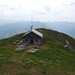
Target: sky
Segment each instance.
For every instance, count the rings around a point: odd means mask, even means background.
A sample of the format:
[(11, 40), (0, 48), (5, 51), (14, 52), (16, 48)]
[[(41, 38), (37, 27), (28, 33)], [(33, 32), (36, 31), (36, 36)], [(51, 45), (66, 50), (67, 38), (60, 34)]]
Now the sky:
[(49, 22), (60, 21), (64, 21), (75, 22), (75, 0), (0, 0), (0, 22), (4, 22), (5, 20), (5, 22), (9, 21), (7, 22), (16, 21), (31, 21), (31, 18), (35, 21)]

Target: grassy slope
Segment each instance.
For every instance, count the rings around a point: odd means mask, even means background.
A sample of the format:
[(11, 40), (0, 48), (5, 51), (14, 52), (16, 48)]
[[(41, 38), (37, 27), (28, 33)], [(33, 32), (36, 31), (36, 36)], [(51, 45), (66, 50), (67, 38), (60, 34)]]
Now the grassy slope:
[[(62, 34), (63, 37), (60, 36), (62, 35), (58, 32), (50, 30), (44, 29), (37, 29), (44, 34), (44, 45), (39, 47), (39, 52), (38, 52), (34, 54), (29, 54), (28, 55), (27, 50), (32, 48), (32, 46), (28, 47), (26, 47), (26, 49), (24, 51), (20, 52), (15, 52), (15, 49), (17, 46), (13, 44), (14, 41), (18, 39), (22, 39), (20, 38), (24, 33), (19, 35), (13, 36), (13, 37), (1, 40), (0, 41), (0, 75), (14, 75), (12, 74), (17, 75), (34, 75), (36, 74), (39, 75), (37, 74), (42, 75), (60, 75), (61, 72), (61, 75), (75, 75), (75, 52), (72, 51), (68, 49), (63, 47), (65, 42), (64, 42), (65, 40), (64, 39), (70, 40), (69, 41), (75, 48), (75, 40), (68, 36), (64, 34)], [(4, 71), (6, 72), (3, 72)]]

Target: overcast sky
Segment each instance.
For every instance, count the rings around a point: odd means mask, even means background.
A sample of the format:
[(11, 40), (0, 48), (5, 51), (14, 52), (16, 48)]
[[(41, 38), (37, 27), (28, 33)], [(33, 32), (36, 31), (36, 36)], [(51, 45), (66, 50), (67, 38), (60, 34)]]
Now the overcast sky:
[(49, 22), (54, 21), (64, 21), (75, 22), (75, 0), (0, 0), (0, 21), (30, 21), (32, 17), (34, 21), (40, 21), (44, 22), (51, 21)]

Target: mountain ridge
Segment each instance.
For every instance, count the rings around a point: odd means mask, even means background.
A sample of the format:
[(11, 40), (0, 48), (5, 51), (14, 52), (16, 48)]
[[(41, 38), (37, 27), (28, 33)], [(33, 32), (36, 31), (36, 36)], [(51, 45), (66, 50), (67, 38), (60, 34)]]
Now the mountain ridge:
[(15, 49), (19, 46), (14, 44), (14, 41), (23, 39), (21, 37), (26, 33), (22, 33), (9, 38), (4, 39), (0, 40), (0, 74), (3, 75), (14, 75), (12, 74), (17, 75), (32, 75), (30, 74), (35, 75), (37, 72), (37, 75), (39, 74), (40, 75), (60, 75), (61, 72), (61, 75), (75, 75), (75, 50), (72, 50), (67, 47), (63, 47), (66, 45), (65, 41), (68, 40), (71, 45), (75, 48), (75, 40), (71, 37), (63, 33), (62, 33), (52, 30), (42, 28), (38, 28), (40, 29), (36, 29), (44, 35), (44, 44), (38, 48), (40, 50), (37, 52), (32, 54), (27, 52), (29, 51), (27, 50), (31, 50), (34, 46), (25, 46), (25, 49), (24, 50), (19, 52), (15, 52)]
[(15, 35), (20, 33), (28, 31), (30, 28), (32, 24), (34, 28), (45, 28), (54, 30), (65, 33), (69, 35), (74, 38), (75, 38), (75, 33), (74, 35), (75, 29), (75, 23), (73, 22), (44, 22), (36, 21), (32, 23), (29, 21), (25, 21), (27, 22), (21, 22), (9, 23), (1, 25), (0, 26), (0, 39), (7, 38)]

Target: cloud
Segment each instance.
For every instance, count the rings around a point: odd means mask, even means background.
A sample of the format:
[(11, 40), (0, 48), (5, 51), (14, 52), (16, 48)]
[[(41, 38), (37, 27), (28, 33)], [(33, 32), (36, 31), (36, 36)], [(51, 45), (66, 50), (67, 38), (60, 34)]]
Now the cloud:
[(75, 5), (75, 2), (74, 2), (72, 3), (71, 4), (71, 5)]
[(75, 5), (75, 0), (74, 0), (69, 3), (62, 3), (62, 6), (71, 6)]
[(43, 15), (47, 14), (44, 12), (36, 12), (41, 15), (42, 14)]
[(9, 9), (11, 10), (14, 11), (12, 10), (17, 10), (17, 8), (13, 7)]
[(31, 10), (32, 13), (35, 14), (45, 15), (46, 14), (49, 12), (50, 12), (50, 7), (46, 5), (44, 6), (42, 6), (41, 10), (37, 9), (38, 10)]
[(0, 6), (0, 7), (4, 7), (1, 3)]
[(37, 14), (44, 15), (47, 13), (42, 11), (37, 11), (31, 10), (32, 15), (33, 14)]
[(44, 6), (45, 11), (48, 12), (50, 11), (50, 7), (48, 6)]
[(63, 18), (63, 20), (69, 18), (70, 19), (74, 19), (69, 17), (72, 17), (70, 16), (75, 17), (73, 16), (75, 13), (75, 0), (0, 0), (0, 15), (3, 15), (1, 16), (0, 17), (0, 18), (13, 19), (19, 20), (17, 19), (21, 20), (19, 19), (24, 19), (24, 20), (29, 18), (30, 21), (30, 17), (28, 16), (33, 16), (34, 17), (35, 15), (35, 18), (39, 18), (40, 20), (40, 17), (42, 21), (44, 18), (44, 21), (47, 17), (47, 20), (54, 20), (52, 19), (57, 20), (59, 20)]
[(4, 4), (6, 5), (0, 3), (0, 7), (4, 8), (8, 8), (8, 5)]

